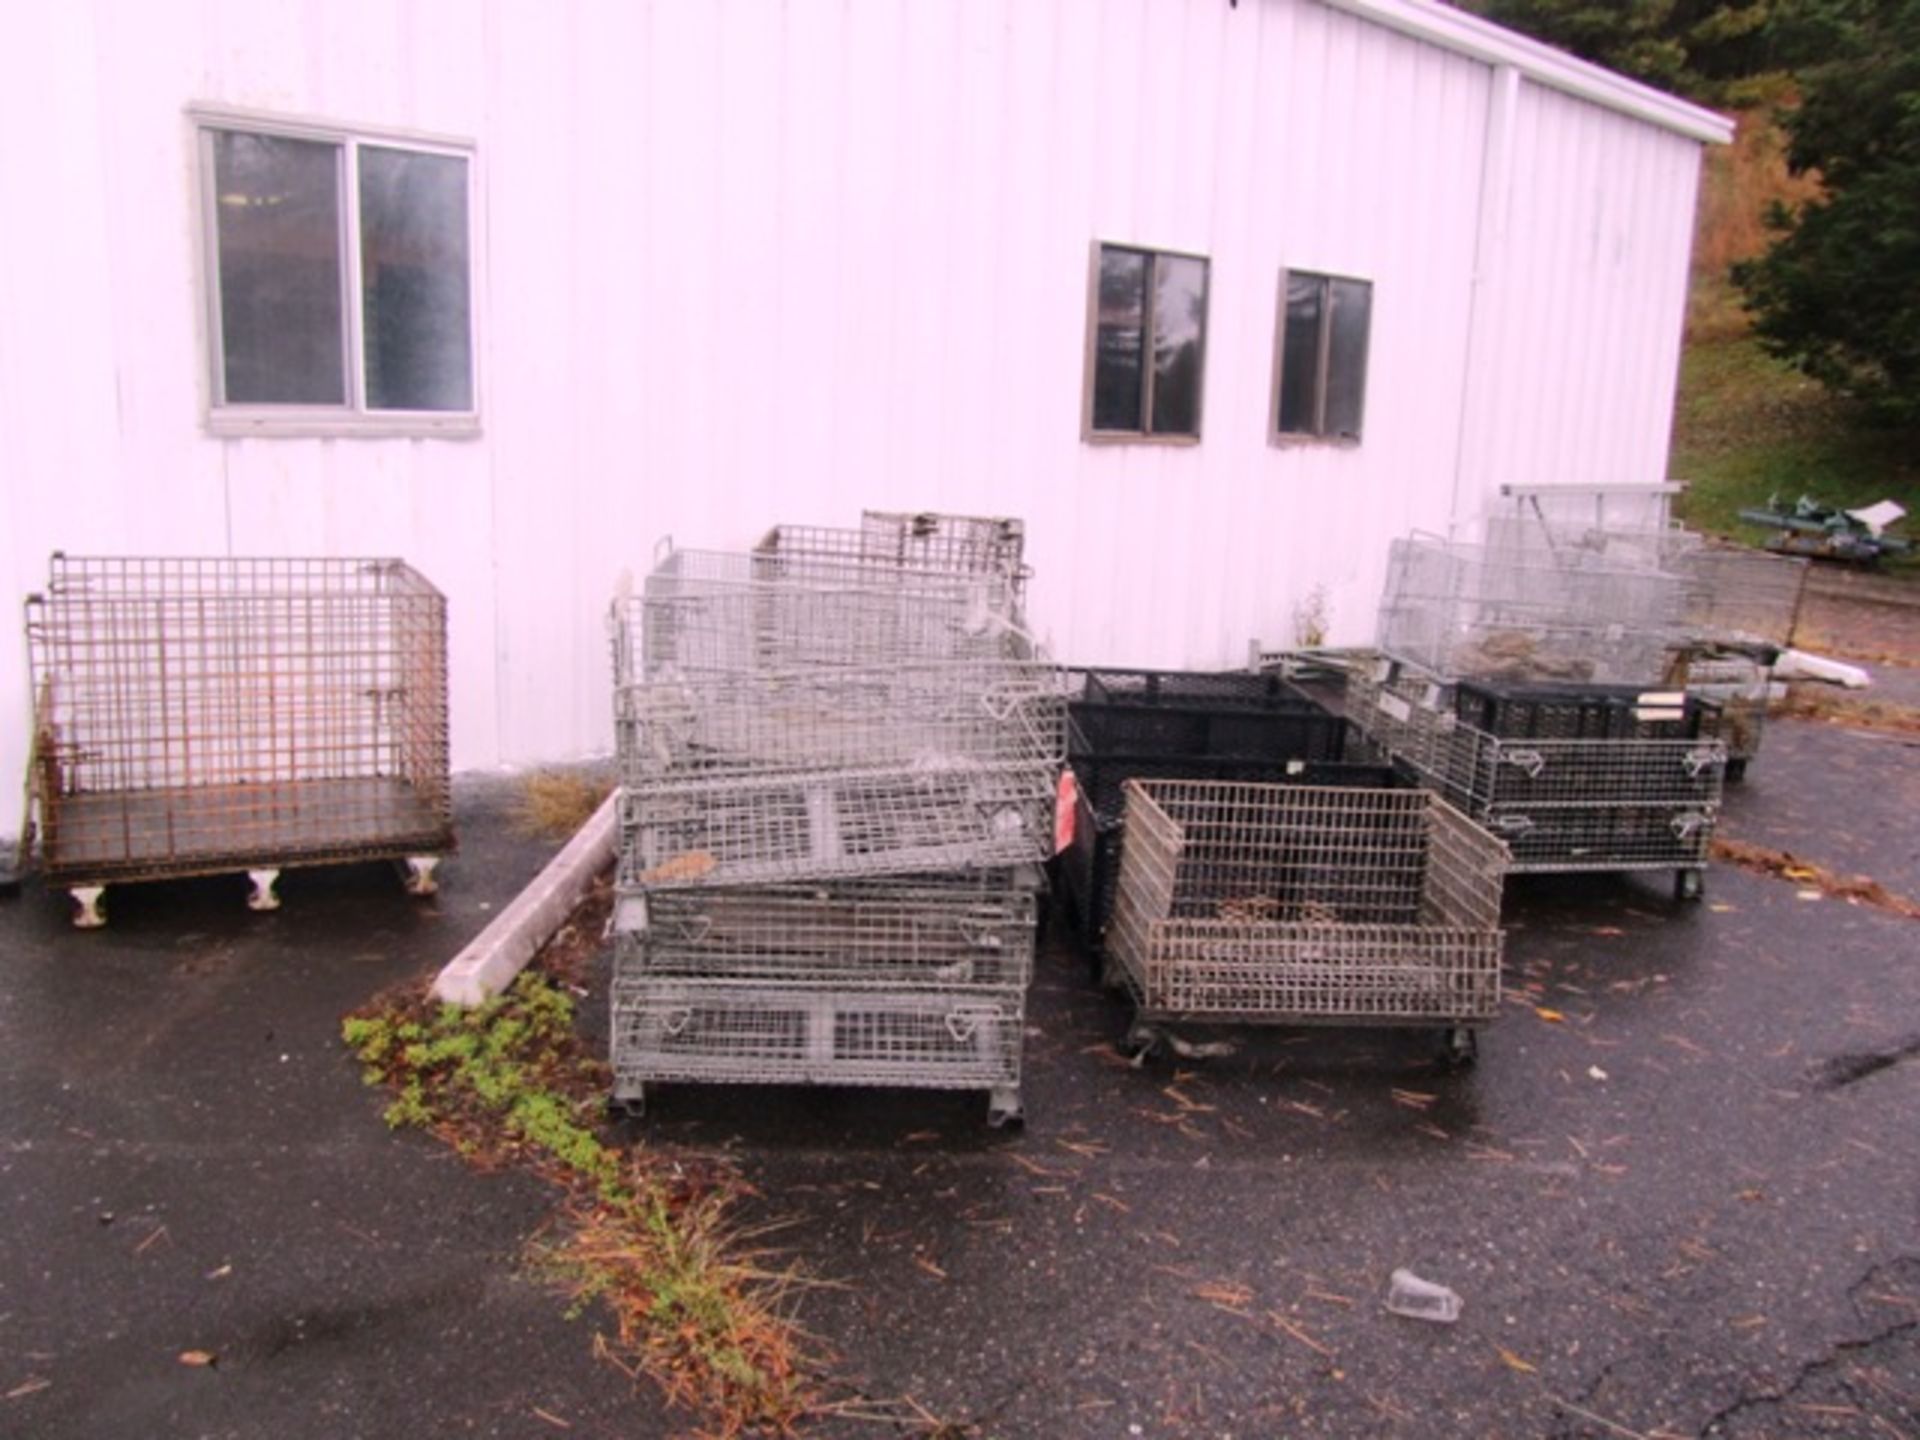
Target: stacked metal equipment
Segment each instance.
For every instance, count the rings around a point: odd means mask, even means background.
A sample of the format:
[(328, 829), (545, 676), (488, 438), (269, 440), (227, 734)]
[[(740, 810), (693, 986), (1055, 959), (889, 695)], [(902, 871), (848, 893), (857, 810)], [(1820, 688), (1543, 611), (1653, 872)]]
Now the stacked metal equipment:
[(275, 881), (281, 868), (384, 858), (407, 861), (409, 890), (431, 894), (436, 859), (453, 848), (448, 749), (446, 601), (428, 581), (398, 559), (181, 558), (82, 557), (54, 554), (46, 589), (26, 602), (26, 625), (34, 701), (31, 785), (38, 812), (43, 870), (49, 882), (71, 889), (80, 927), (104, 925), (99, 899), (108, 884), (245, 871), (253, 881), (252, 908), (276, 908)]
[(1074, 824), (1060, 868), (1083, 938), (1097, 952), (1112, 914), (1124, 819), (1124, 782), (1130, 779), (1206, 779), (1329, 785), (1391, 785), (1392, 773), (1379, 765), (1355, 765), (1348, 761), (1348, 725), (1298, 688), (1275, 675), (1102, 669), (1075, 672), (1069, 687), (1068, 762), (1074, 777)]
[(1110, 938), (1111, 973), (1136, 1002), (1130, 1044), (1144, 1051), (1156, 1045), (1165, 1026), (1176, 1023), (1326, 1023), (1435, 1027), (1455, 1060), (1473, 1057), (1475, 1028), (1496, 1016), (1500, 1003), (1503, 936), (1498, 924), (1507, 847), (1430, 791), (1136, 779), (1126, 782), (1128, 829)]
[(983, 540), (917, 516), (902, 532), (778, 526), (751, 553), (663, 552), (641, 594), (614, 605), (617, 746), (623, 782), (612, 1053), (617, 1101), (638, 1106), (649, 1084), (680, 1081), (887, 1085), (987, 1090), (991, 1123), (1019, 1119), (1024, 1003), (1033, 959), (1039, 866), (1051, 845), (1054, 787), (1064, 752), (1064, 699), (1057, 671), (1037, 655), (1024, 630), (1024, 570), (1016, 521)]
[(1775, 661), (1792, 643), (1803, 601), (1810, 562), (1716, 541), (1672, 524), (1628, 525), (1615, 518), (1602, 523), (1582, 514), (1577, 502), (1553, 505), (1545, 492), (1536, 492), (1520, 515), (1489, 519), (1489, 534), (1509, 549), (1524, 547), (1560, 558), (1583, 557), (1617, 568), (1655, 570), (1677, 577), (1683, 593), (1682, 639), (1670, 677), (1696, 696), (1715, 702), (1722, 711), (1721, 735), (1728, 748), (1728, 780), (1739, 780), (1760, 748)]
[(1356, 667), (1349, 682), (1347, 715), (1398, 762), (1509, 844), (1513, 871), (1673, 870), (1679, 896), (1698, 897), (1720, 804), (1727, 758), (1718, 706), (1677, 687), (1689, 641), (1687, 581), (1667, 570), (1613, 565), (1598, 557), (1506, 542), (1496, 532), (1485, 545), (1416, 537), (1395, 542), (1379, 619), (1379, 656)]

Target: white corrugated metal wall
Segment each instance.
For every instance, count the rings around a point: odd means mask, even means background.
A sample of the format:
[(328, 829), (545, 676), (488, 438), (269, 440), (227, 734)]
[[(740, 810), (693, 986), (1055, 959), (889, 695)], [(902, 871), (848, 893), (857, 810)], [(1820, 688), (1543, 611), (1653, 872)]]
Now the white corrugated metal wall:
[[(642, 572), (657, 536), (735, 547), (773, 520), (848, 523), (864, 504), (1023, 514), (1029, 521), (1036, 619), (1065, 659), (1235, 664), (1251, 635), (1287, 638), (1296, 601), (1324, 584), (1338, 638), (1365, 637), (1389, 537), (1465, 510), (1504, 479), (1661, 480), (1698, 143), (1521, 82), (1506, 163), (1488, 171), (1489, 118), (1500, 94), (1491, 66), (1304, 0), (879, 0), (704, 3), (214, 0), (195, 5), (96, 0), (18, 14), (0, 102), (0, 183), (35, 219), (0, 228), (0, 410), (6, 434), (0, 585), (24, 594), (56, 546), (78, 552), (402, 553), (452, 597), (455, 760), (461, 767), (585, 754), (608, 738), (602, 608), (624, 568)], [(476, 141), (482, 184), (481, 439), (214, 439), (205, 432), (190, 101), (464, 135)], [(1212, 257), (1204, 441), (1196, 446), (1089, 446), (1080, 440), (1089, 247), (1095, 238), (1200, 252)], [(1286, 265), (1365, 276), (1376, 284), (1365, 443), (1351, 449), (1266, 443), (1278, 273)], [(27, 690), (17, 626), (0, 627), (0, 777), (20, 774)], [(1499, 244), (1480, 236), (1484, 178), (1499, 206)], [(0, 835), (19, 821), (12, 784), (0, 791)]]

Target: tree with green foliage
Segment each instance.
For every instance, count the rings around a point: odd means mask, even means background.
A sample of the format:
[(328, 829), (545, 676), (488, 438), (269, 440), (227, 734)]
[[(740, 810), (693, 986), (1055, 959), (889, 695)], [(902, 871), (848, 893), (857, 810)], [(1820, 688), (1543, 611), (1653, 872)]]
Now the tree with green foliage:
[(1652, 85), (1706, 101), (1726, 103), (1738, 98), (1741, 82), (1774, 69), (1769, 23), (1778, 0), (1469, 0), (1465, 7), (1495, 22)]
[(1920, 427), (1920, 0), (1792, 0), (1777, 21), (1776, 41), (1796, 60), (1801, 100), (1785, 117), (1791, 169), (1820, 176), (1824, 193), (1793, 211), (1777, 205), (1768, 223), (1781, 235), (1761, 258), (1734, 268), (1763, 347), (1831, 388), (1862, 400), (1872, 414), (1900, 426)]

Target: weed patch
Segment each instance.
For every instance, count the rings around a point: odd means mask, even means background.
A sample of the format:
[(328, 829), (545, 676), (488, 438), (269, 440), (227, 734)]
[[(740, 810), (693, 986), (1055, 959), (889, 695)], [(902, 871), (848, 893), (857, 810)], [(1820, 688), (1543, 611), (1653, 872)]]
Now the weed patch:
[(609, 1081), (604, 1067), (578, 1040), (573, 996), (552, 976), (538, 969), (525, 972), (505, 996), (472, 1010), (435, 1004), (421, 986), (390, 996), (345, 1019), (342, 1034), (368, 1082), (390, 1092), (384, 1118), (394, 1128), (425, 1128), (481, 1167), (523, 1166), (541, 1175), (562, 1191), (562, 1223), (535, 1251), (536, 1267), (570, 1296), (577, 1311), (603, 1305), (614, 1321), (598, 1348), (631, 1376), (651, 1378), (673, 1402), (699, 1412), (713, 1435), (788, 1430), (814, 1406), (813, 1368), (790, 1312), (798, 1281), (733, 1222), (745, 1185), (730, 1168), (673, 1162), (607, 1145), (598, 1129)]

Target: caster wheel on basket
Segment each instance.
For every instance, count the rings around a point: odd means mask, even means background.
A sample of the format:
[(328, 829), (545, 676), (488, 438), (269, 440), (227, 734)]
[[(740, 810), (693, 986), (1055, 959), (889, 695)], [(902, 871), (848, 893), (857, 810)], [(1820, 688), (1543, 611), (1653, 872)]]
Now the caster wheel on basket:
[(608, 1117), (612, 1120), (639, 1120), (645, 1118), (645, 1102), (643, 1094), (625, 1097), (610, 1097), (607, 1104)]
[(1702, 871), (1689, 869), (1676, 872), (1675, 887), (1675, 899), (1685, 902), (1699, 901), (1704, 895), (1704, 877)]
[(1473, 1065), (1477, 1058), (1478, 1048), (1477, 1031), (1463, 1026), (1450, 1028), (1443, 1033), (1441, 1043), (1441, 1062), (1450, 1068), (1461, 1069)]
[(1142, 1066), (1159, 1057), (1164, 1048), (1164, 1041), (1159, 1031), (1148, 1025), (1136, 1024), (1131, 1026), (1123, 1043), (1122, 1050), (1136, 1067)]
[(1009, 1097), (996, 1093), (990, 1097), (987, 1121), (989, 1127), (996, 1130), (1024, 1128), (1024, 1109), (1017, 1095)]
[(1729, 758), (1724, 769), (1724, 780), (1729, 783), (1743, 783), (1747, 771), (1748, 761), (1747, 757)]

